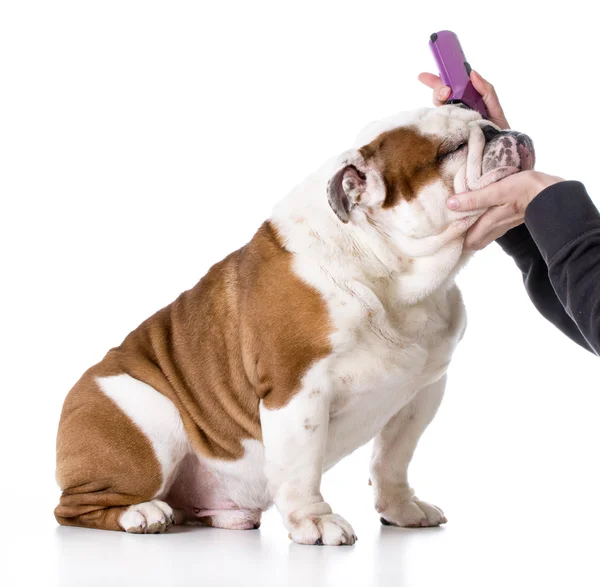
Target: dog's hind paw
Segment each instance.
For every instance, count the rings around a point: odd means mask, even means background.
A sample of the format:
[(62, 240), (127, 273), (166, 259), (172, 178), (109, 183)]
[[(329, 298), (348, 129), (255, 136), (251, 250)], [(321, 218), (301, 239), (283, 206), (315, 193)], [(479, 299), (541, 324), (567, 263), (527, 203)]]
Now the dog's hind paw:
[(165, 532), (175, 522), (173, 509), (166, 503), (156, 499), (151, 501), (133, 505), (128, 508), (121, 516), (119, 520), (119, 525), (127, 532), (141, 534), (152, 534)]

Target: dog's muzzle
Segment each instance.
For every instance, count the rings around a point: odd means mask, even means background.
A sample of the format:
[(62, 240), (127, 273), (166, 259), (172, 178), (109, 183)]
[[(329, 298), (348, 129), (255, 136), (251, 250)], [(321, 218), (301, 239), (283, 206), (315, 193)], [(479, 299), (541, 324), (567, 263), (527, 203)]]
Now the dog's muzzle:
[(535, 162), (535, 153), (532, 140), (525, 134), (513, 130), (500, 131), (489, 125), (482, 128), (486, 140), (482, 168), (482, 174), (503, 167), (514, 167), (521, 171), (533, 169)]

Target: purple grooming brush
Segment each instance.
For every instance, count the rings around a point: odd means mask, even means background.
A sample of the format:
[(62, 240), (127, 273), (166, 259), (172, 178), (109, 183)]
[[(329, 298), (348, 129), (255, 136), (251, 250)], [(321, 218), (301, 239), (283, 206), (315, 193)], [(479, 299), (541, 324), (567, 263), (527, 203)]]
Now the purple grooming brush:
[(486, 119), (487, 114), (482, 97), (475, 89), (470, 80), (471, 67), (466, 59), (456, 34), (450, 31), (441, 31), (431, 35), (429, 44), (437, 64), (442, 82), (451, 88), (451, 94), (446, 103), (451, 104), (461, 104), (480, 113)]

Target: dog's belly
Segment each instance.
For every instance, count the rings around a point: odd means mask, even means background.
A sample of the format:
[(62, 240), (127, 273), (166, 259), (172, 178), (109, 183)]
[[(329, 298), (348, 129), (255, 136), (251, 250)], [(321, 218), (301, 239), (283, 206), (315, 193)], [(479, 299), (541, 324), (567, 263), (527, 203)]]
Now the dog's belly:
[(215, 473), (194, 454), (188, 454), (181, 463), (176, 477), (165, 499), (172, 507), (183, 511), (188, 518), (201, 517), (205, 511), (216, 509), (231, 509), (237, 506), (231, 500), (226, 497), (227, 493)]
[(198, 519), (202, 521), (225, 512), (241, 512), (253, 519), (260, 518), (260, 513), (268, 508), (271, 504), (264, 473), (264, 448), (260, 442), (252, 440), (243, 440), (245, 454), (243, 458), (233, 461), (209, 459), (193, 454), (188, 454), (181, 463), (174, 481), (164, 499), (175, 509), (180, 510), (188, 520)]

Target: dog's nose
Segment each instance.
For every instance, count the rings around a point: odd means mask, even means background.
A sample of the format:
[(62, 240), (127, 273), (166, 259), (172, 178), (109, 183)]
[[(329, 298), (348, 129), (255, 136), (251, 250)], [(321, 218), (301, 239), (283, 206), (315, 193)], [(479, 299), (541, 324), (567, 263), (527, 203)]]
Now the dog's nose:
[(486, 143), (490, 141), (499, 134), (502, 132), (498, 130), (494, 127), (490, 125), (487, 125), (481, 128), (484, 135), (486, 142)]
[(526, 135), (522, 133), (518, 133), (516, 137), (517, 139), (517, 144), (523, 146), (529, 150), (533, 150), (533, 143), (529, 136)]

